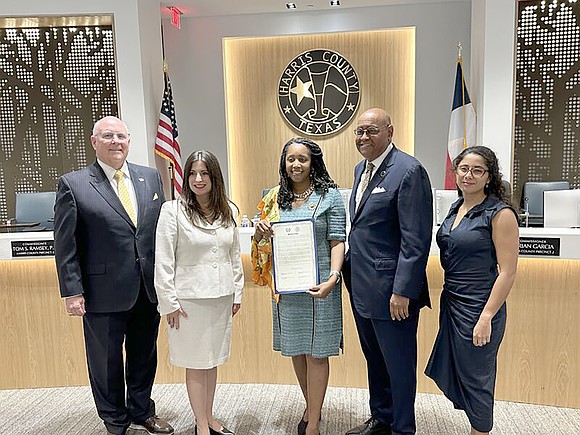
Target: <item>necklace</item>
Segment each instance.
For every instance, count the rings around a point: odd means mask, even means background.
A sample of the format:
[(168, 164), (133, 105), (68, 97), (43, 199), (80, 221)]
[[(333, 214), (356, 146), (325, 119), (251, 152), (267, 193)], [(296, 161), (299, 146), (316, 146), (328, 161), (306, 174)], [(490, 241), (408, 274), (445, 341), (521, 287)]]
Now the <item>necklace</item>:
[(300, 201), (305, 200), (312, 194), (314, 190), (314, 186), (312, 182), (307, 189), (303, 192), (299, 194), (293, 193), (294, 202), (295, 201)]

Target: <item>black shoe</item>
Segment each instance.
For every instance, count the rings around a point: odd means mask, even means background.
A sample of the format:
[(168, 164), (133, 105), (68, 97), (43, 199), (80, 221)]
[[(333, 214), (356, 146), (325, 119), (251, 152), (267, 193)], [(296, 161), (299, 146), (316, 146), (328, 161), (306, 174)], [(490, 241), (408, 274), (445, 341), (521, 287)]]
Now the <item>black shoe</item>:
[(209, 429), (211, 435), (235, 435), (234, 432), (231, 431), (224, 426), (223, 425), (221, 430), (215, 430), (210, 427)]
[(300, 435), (305, 435), (308, 423), (306, 420), (305, 422), (302, 416), (301, 418), (297, 428), (297, 434)]
[[(304, 418), (306, 415), (307, 410), (305, 410), (303, 416), (300, 421), (297, 427), (297, 431), (298, 435), (305, 435), (307, 426), (308, 425), (308, 421), (305, 421)], [(319, 421), (321, 421), (321, 417), (320, 415)]]
[(391, 430), (390, 425), (386, 424), (371, 416), (364, 424), (351, 429), (345, 433), (347, 435), (391, 435)]

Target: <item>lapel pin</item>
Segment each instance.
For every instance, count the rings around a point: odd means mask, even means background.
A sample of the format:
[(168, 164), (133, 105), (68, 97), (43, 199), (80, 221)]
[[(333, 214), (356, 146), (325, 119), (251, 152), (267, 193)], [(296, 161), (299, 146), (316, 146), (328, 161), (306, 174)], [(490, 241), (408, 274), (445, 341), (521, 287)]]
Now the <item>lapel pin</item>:
[(144, 182), (144, 178), (140, 177), (139, 178), (138, 177), (139, 181)]
[(381, 171), (380, 176), (383, 177), (386, 175), (386, 171)]

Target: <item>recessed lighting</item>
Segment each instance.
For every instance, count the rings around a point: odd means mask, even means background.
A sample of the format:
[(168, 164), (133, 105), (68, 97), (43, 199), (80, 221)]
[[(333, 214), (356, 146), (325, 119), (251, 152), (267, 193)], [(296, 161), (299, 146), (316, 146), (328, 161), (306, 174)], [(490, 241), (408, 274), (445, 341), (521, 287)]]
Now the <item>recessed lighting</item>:
[(340, 6), (340, 0), (330, 0), (330, 5), (331, 7), (335, 7)]
[(296, 4), (294, 3), (286, 3), (287, 10), (288, 9), (296, 9)]

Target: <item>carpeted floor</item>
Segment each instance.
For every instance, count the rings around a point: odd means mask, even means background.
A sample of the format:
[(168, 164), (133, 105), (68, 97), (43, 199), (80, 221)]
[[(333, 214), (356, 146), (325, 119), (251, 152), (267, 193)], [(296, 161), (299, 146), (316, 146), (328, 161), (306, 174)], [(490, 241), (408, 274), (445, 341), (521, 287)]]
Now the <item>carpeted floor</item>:
[[(0, 391), (0, 435), (18, 434), (101, 435), (107, 433), (96, 413), (89, 387), (61, 388)], [(300, 389), (296, 386), (242, 384), (227, 384), (218, 386), (215, 403), (215, 416), (238, 435), (294, 435), (304, 407)], [(504, 402), (497, 402), (495, 410), (495, 426), (492, 435), (580, 434), (580, 410)], [(329, 388), (323, 412), (321, 430), (323, 435), (343, 435), (348, 429), (361, 423), (368, 417), (368, 390), (348, 388)], [(470, 432), (467, 420), (461, 411), (454, 410), (450, 402), (440, 395), (419, 394), (417, 400), (417, 434), (434, 435), (466, 435)], [(153, 397), (157, 405), (157, 413), (171, 422), (177, 435), (193, 434), (194, 420), (183, 384), (155, 385)], [(129, 431), (130, 435), (146, 434), (146, 432)]]

